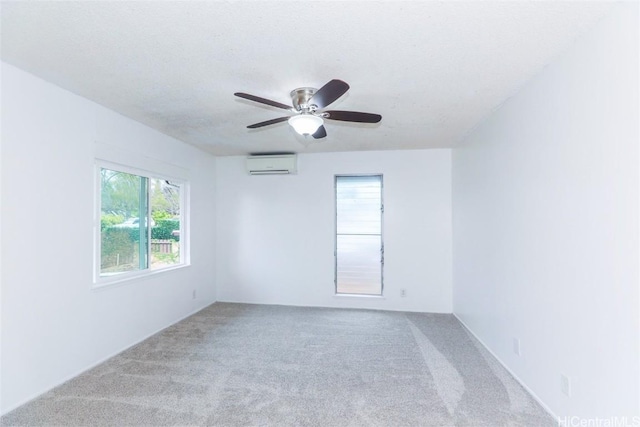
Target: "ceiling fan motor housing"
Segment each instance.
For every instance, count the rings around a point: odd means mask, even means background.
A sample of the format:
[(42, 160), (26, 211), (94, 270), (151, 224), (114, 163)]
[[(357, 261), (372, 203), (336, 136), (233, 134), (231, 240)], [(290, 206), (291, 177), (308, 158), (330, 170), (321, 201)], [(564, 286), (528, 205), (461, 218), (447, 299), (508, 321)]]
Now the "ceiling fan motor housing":
[(315, 111), (317, 107), (309, 104), (309, 101), (313, 95), (317, 92), (317, 89), (309, 87), (301, 87), (303, 88), (298, 88), (291, 91), (290, 95), (292, 99), (292, 103), (296, 111), (304, 113), (309, 113)]

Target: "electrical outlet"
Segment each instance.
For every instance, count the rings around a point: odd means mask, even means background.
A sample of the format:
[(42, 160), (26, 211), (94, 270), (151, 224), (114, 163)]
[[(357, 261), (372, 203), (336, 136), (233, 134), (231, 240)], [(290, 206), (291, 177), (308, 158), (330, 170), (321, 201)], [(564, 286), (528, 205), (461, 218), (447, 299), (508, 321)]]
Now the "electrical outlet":
[(571, 386), (570, 379), (567, 375), (561, 374), (560, 385), (561, 390), (563, 394), (564, 394), (568, 397), (571, 397)]
[(520, 345), (520, 340), (517, 338), (513, 338), (513, 352), (518, 356), (522, 355), (521, 354)]
[(406, 297), (406, 289), (401, 289), (400, 292), (400, 296), (402, 297)]
[(192, 299), (196, 299), (196, 291), (195, 288), (192, 292)]

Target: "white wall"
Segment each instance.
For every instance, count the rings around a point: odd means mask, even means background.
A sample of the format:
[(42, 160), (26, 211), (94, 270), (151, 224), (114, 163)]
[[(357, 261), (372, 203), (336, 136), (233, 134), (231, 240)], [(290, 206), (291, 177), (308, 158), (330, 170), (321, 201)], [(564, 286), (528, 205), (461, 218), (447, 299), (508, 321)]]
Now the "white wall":
[[(628, 3), (620, 7), (549, 66), (468, 137), (461, 147), (453, 151), (454, 312), (557, 416), (606, 417), (639, 415), (639, 379), (638, 175), (639, 110), (638, 105), (638, 4)], [(560, 373), (571, 377), (572, 397), (560, 393)], [(516, 356), (512, 349), (514, 336), (521, 340), (521, 357)]]
[[(215, 256), (215, 161), (213, 157), (15, 68), (2, 63), (2, 256), (1, 361), (0, 410), (4, 413), (97, 363), (214, 301), (215, 289), (213, 260)], [(163, 173), (180, 174), (191, 182), (191, 266), (99, 290), (92, 290), (94, 194), (94, 163), (96, 156)], [(195, 301), (191, 298), (194, 288), (199, 296)]]
[[(311, 306), (348, 307), (437, 312), (451, 312), (451, 197), (450, 150), (304, 154), (298, 156), (298, 175), (250, 176), (245, 172), (244, 157), (217, 158), (218, 255), (217, 266), (218, 300), (224, 301)], [(358, 174), (362, 173), (383, 173), (385, 267), (384, 268), (384, 298), (335, 296), (334, 283), (334, 254), (335, 212), (334, 175), (339, 174)], [(407, 297), (400, 298), (400, 289), (406, 289)]]

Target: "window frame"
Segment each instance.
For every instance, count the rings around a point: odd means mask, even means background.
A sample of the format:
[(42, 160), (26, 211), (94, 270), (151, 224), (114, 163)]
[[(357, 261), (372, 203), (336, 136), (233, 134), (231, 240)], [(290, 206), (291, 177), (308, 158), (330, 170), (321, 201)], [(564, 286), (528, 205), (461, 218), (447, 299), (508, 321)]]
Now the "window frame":
[[(384, 275), (385, 255), (384, 232), (384, 173), (355, 173), (353, 174), (334, 174), (334, 191), (333, 195), (334, 207), (334, 296), (341, 297), (381, 298), (384, 298)], [(380, 236), (381, 247), (380, 264), (380, 294), (348, 293), (342, 292), (338, 292), (338, 253), (337, 249), (338, 241), (338, 204), (337, 191), (338, 179), (346, 177), (380, 177), (380, 203), (381, 207)]]
[[(94, 189), (94, 239), (93, 274), (92, 289), (100, 288), (132, 280), (151, 276), (190, 266), (189, 205), (189, 190), (190, 186), (188, 180), (159, 172), (147, 170), (96, 158), (95, 164), (94, 177), (95, 184)], [(159, 179), (169, 181), (180, 186), (180, 262), (169, 266), (152, 269), (150, 264), (143, 269), (128, 271), (106, 276), (101, 274), (102, 249), (101, 234), (102, 182), (101, 169), (106, 169), (138, 176), (147, 179), (146, 193), (147, 197), (146, 206), (147, 210), (146, 217), (147, 223), (151, 225), (150, 185), (151, 179)], [(147, 256), (150, 261), (151, 254), (151, 227), (147, 228)]]

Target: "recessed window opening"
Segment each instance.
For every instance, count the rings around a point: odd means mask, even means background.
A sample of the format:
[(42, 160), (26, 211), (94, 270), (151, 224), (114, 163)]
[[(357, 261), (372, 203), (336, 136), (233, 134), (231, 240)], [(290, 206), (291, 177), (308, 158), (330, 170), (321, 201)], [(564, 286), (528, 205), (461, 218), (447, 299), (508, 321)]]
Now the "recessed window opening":
[(335, 176), (336, 204), (336, 220), (335, 283), (337, 294), (373, 295), (382, 295), (383, 283), (383, 277), (384, 249), (382, 235), (383, 206), (382, 199), (382, 175), (360, 175), (356, 176)]
[(113, 165), (99, 165), (99, 191), (98, 204), (99, 226), (97, 242), (96, 283), (106, 283), (151, 271), (169, 268), (185, 264), (184, 204), (186, 183), (127, 168), (123, 168)]

